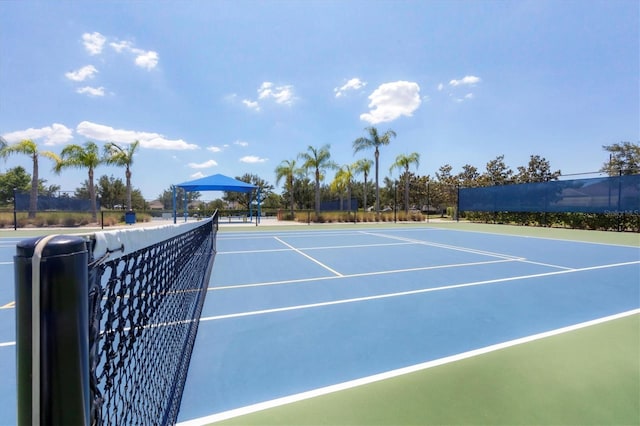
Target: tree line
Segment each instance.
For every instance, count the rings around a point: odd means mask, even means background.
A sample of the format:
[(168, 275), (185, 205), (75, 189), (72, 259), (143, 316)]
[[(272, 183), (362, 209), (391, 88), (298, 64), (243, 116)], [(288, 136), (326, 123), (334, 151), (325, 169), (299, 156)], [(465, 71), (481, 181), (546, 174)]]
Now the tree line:
[[(50, 151), (41, 151), (33, 140), (25, 139), (13, 144), (7, 143), (4, 139), (0, 139), (0, 158), (6, 158), (12, 155), (26, 155), (32, 159), (32, 172), (30, 178), (29, 218), (35, 218), (37, 210), (37, 197), (45, 181), (39, 179), (39, 158), (44, 157), (54, 161), (53, 172), (59, 174), (63, 170), (71, 168), (86, 169), (88, 176), (86, 183), (88, 198), (91, 202), (92, 221), (97, 221), (97, 208), (94, 170), (102, 163), (125, 168), (126, 188), (126, 210), (132, 210), (131, 166), (133, 162), (133, 156), (139, 145), (139, 141), (135, 141), (124, 148), (112, 142), (105, 143), (102, 154), (96, 142), (88, 141), (83, 145), (71, 144), (64, 147), (59, 155)], [(0, 191), (5, 197), (10, 190), (13, 195), (13, 189), (24, 189), (24, 185), (20, 185), (20, 179), (24, 179), (25, 171), (15, 168), (2, 175), (4, 180), (13, 181), (14, 186), (10, 188), (3, 187)], [(1, 200), (5, 202), (14, 197), (12, 196)], [(82, 193), (82, 190), (76, 190), (76, 193)]]
[[(452, 188), (459, 186), (465, 187), (498, 185), (556, 180), (562, 175), (560, 170), (553, 170), (548, 160), (538, 155), (531, 155), (527, 165), (517, 167), (515, 171), (505, 164), (504, 155), (500, 155), (486, 163), (485, 171), (481, 171), (472, 165), (466, 163), (458, 173), (454, 173), (452, 165), (444, 164), (433, 175), (420, 176), (411, 171), (419, 166), (420, 154), (415, 152), (398, 155), (388, 171), (389, 175), (381, 179), (379, 169), (381, 149), (390, 144), (397, 135), (391, 128), (382, 134), (375, 126), (365, 128), (366, 135), (351, 142), (354, 156), (363, 152), (373, 152), (373, 157), (356, 158), (352, 163), (340, 165), (331, 160), (331, 146), (327, 144), (319, 147), (310, 146), (293, 158), (283, 160), (275, 169), (276, 185), (284, 181), (282, 194), (275, 194), (273, 185), (256, 175), (248, 173), (235, 178), (260, 187), (263, 208), (288, 208), (292, 216), (295, 209), (313, 209), (319, 215), (321, 200), (357, 199), (356, 209), (372, 210), (378, 215), (384, 206), (395, 205), (399, 188), (402, 194), (400, 203), (406, 212), (413, 208), (421, 208), (427, 202), (433, 206), (447, 205), (452, 202)], [(89, 141), (82, 145), (67, 145), (59, 155), (52, 152), (39, 150), (37, 144), (30, 139), (10, 144), (0, 137), (0, 158), (17, 154), (30, 156), (33, 165), (31, 176), (20, 166), (0, 174), (0, 203), (9, 203), (13, 198), (13, 188), (30, 191), (29, 217), (35, 217), (38, 194), (53, 194), (61, 189), (57, 185), (46, 185), (47, 181), (39, 178), (39, 158), (44, 157), (54, 161), (53, 171), (57, 174), (67, 168), (87, 169), (87, 180), (74, 192), (76, 197), (91, 200), (92, 216), (95, 221), (97, 212), (96, 198), (99, 194), (103, 206), (110, 208), (123, 206), (128, 210), (145, 208), (145, 202), (140, 191), (131, 187), (133, 157), (139, 146), (139, 140), (123, 147), (109, 141), (101, 152), (96, 143)], [(640, 173), (640, 144), (621, 142), (601, 147), (609, 154), (600, 171), (611, 175)], [(222, 200), (213, 201), (212, 206), (219, 209), (231, 205), (247, 209), (251, 200), (251, 194), (225, 192)], [(114, 165), (125, 168), (125, 182), (112, 176), (101, 176), (95, 184), (95, 169), (102, 164)], [(173, 202), (173, 188), (168, 188), (158, 198), (166, 210), (171, 209)], [(202, 196), (197, 192), (188, 192), (186, 201), (191, 204)], [(184, 195), (178, 187), (178, 208), (182, 208)], [(333, 181), (324, 184), (328, 171), (335, 171)], [(373, 167), (374, 181), (369, 182)]]
[[(506, 165), (503, 154), (486, 163), (486, 170), (481, 172), (474, 166), (466, 163), (458, 174), (454, 174), (452, 166), (447, 164), (440, 167), (434, 176), (420, 176), (412, 172), (410, 168), (419, 166), (420, 154), (415, 152), (398, 155), (389, 170), (390, 175), (396, 170), (401, 173), (395, 180), (390, 176), (384, 178), (381, 186), (379, 170), (380, 148), (390, 144), (392, 139), (397, 136), (395, 131), (389, 130), (381, 134), (376, 127), (366, 127), (367, 136), (355, 139), (352, 144), (354, 155), (364, 151), (373, 151), (373, 158), (360, 158), (349, 164), (340, 166), (331, 160), (330, 145), (318, 147), (310, 146), (295, 158), (283, 160), (275, 170), (277, 183), (284, 180), (283, 202), (288, 204), (292, 216), (296, 208), (310, 208), (310, 175), (313, 179), (314, 207), (317, 216), (320, 211), (320, 201), (346, 196), (348, 201), (354, 196), (365, 211), (369, 209), (369, 200), (373, 199), (372, 209), (378, 216), (382, 205), (396, 204), (396, 195), (399, 187), (403, 192), (402, 203), (405, 213), (414, 208), (440, 206), (454, 203), (453, 187), (472, 187), (537, 182), (556, 180), (562, 175), (560, 170), (553, 170), (548, 160), (538, 155), (531, 155), (528, 164), (517, 167), (515, 171)], [(602, 146), (609, 154), (609, 160), (603, 164), (601, 171), (611, 175), (640, 173), (640, 145), (626, 142)], [(320, 186), (329, 170), (337, 170), (334, 179), (329, 185)], [(374, 188), (369, 187), (368, 178), (374, 165), (375, 169)], [(354, 181), (357, 175), (362, 175), (363, 182)]]
[[(397, 134), (391, 129), (382, 134), (374, 127), (367, 127), (367, 137), (356, 138), (352, 144), (355, 155), (365, 150), (373, 151), (373, 158), (359, 158), (349, 164), (339, 165), (331, 160), (331, 146), (327, 144), (319, 147), (308, 146), (307, 150), (292, 158), (284, 160), (275, 168), (276, 184), (283, 182), (283, 193), (279, 195), (273, 193), (273, 185), (253, 174), (246, 174), (235, 178), (259, 187), (263, 195), (262, 206), (267, 209), (286, 208), (292, 218), (296, 209), (313, 209), (319, 214), (322, 201), (334, 200), (338, 198), (356, 199), (353, 209), (373, 210), (376, 214), (389, 206), (400, 204), (406, 212), (413, 208), (439, 209), (443, 207), (455, 205), (456, 187), (473, 187), (538, 182), (557, 180), (561, 175), (561, 170), (554, 170), (547, 159), (538, 155), (531, 155), (528, 164), (513, 169), (506, 164), (503, 154), (487, 162), (483, 171), (467, 163), (455, 174), (452, 166), (446, 163), (435, 172), (435, 176), (420, 176), (410, 170), (419, 166), (420, 154), (416, 152), (398, 155), (389, 170), (389, 175), (380, 179), (379, 164), (381, 147), (388, 145)], [(609, 155), (608, 161), (604, 162), (600, 171), (611, 175), (640, 173), (640, 145), (626, 142), (602, 146)], [(249, 209), (250, 198), (247, 194), (225, 193), (222, 200), (216, 200), (208, 207), (220, 209), (232, 204), (242, 209)], [(172, 191), (168, 190), (161, 197), (169, 208)], [(330, 170), (335, 172), (332, 182), (324, 182)], [(374, 183), (369, 182), (372, 168), (374, 172)], [(398, 191), (402, 193), (401, 200), (397, 199)], [(196, 194), (190, 201), (197, 199), (200, 194)], [(393, 179), (393, 171), (400, 173)]]

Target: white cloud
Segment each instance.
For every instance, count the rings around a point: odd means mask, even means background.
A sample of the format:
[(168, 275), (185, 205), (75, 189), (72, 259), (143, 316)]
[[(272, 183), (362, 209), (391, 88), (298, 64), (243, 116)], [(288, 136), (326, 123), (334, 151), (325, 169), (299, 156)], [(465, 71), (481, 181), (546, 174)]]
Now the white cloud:
[(148, 51), (135, 47), (133, 43), (129, 41), (118, 41), (109, 43), (110, 47), (118, 53), (131, 53), (135, 55), (134, 62), (136, 66), (150, 70), (156, 67), (159, 61), (159, 56), (157, 52), (149, 50)]
[(211, 146), (206, 148), (207, 150), (215, 153), (222, 152), (222, 148), (215, 146)]
[(472, 93), (468, 93), (462, 97), (458, 97), (453, 94), (451, 94), (449, 95), (454, 102), (459, 103), (465, 102), (465, 101), (474, 99), (474, 94)]
[(4, 134), (3, 137), (7, 142), (11, 143), (18, 142), (25, 139), (37, 140), (42, 139), (45, 145), (58, 145), (63, 144), (69, 141), (73, 138), (73, 130), (61, 124), (55, 123), (50, 126), (36, 129), (32, 128), (27, 129)]
[(202, 163), (190, 163), (189, 162), (188, 167), (196, 169), (200, 169), (209, 168), (219, 165), (218, 164), (215, 160), (209, 160)]
[(246, 100), (242, 100), (242, 103), (250, 109), (252, 109), (256, 111), (260, 111), (261, 109), (259, 104), (257, 101), (253, 101), (245, 99)]
[(92, 33), (86, 33), (82, 35), (83, 43), (85, 48), (90, 55), (96, 55), (101, 53), (105, 42), (106, 42), (106, 38), (101, 34), (97, 32)]
[(132, 43), (128, 41), (120, 41), (118, 42), (111, 42), (110, 45), (117, 53), (120, 53), (125, 50), (127, 51), (131, 51), (132, 49)]
[(420, 106), (421, 102), (419, 85), (414, 82), (400, 81), (381, 84), (369, 97), (370, 101), (368, 106), (371, 110), (367, 113), (360, 114), (360, 119), (373, 124), (392, 121), (401, 116), (412, 116), (413, 112)]
[(240, 162), (245, 163), (252, 164), (259, 163), (263, 163), (267, 161), (268, 161), (268, 159), (259, 157), (257, 156), (249, 155), (251, 156), (245, 156), (239, 159)]
[[(262, 108), (262, 101), (266, 101), (271, 100), (278, 104), (288, 105), (292, 105), (295, 100), (293, 86), (289, 85), (276, 86), (271, 82), (263, 82), (257, 90), (258, 96), (258, 100), (244, 99), (241, 101), (243, 105), (252, 110), (259, 112)], [(237, 94), (233, 94), (226, 96), (226, 99), (231, 102), (235, 102), (237, 98)]]
[(198, 149), (198, 145), (190, 144), (181, 139), (175, 140), (166, 139), (163, 135), (156, 133), (144, 132), (120, 129), (115, 129), (111, 127), (94, 123), (84, 121), (79, 123), (76, 129), (77, 133), (91, 139), (102, 141), (110, 141), (120, 143), (132, 143), (136, 140), (140, 140), (140, 146), (146, 148), (168, 150), (189, 150)]
[(205, 177), (207, 175), (205, 175), (201, 172), (197, 172), (193, 174), (190, 177), (194, 179), (197, 179)]
[(86, 94), (90, 96), (104, 96), (105, 92), (104, 87), (100, 87), (96, 88), (95, 87), (85, 86), (86, 87), (78, 88), (76, 91), (77, 93), (82, 94)]
[(276, 103), (289, 105), (293, 103), (293, 86), (289, 85), (280, 86), (276, 86), (271, 82), (263, 82), (258, 90), (258, 99), (273, 99)]
[(158, 53), (154, 51), (135, 51), (139, 55), (135, 59), (135, 64), (140, 67), (150, 70), (156, 67), (158, 63)]
[(75, 71), (65, 73), (65, 76), (69, 79), (75, 81), (83, 81), (88, 78), (93, 78), (98, 71), (93, 65), (87, 65)]
[(271, 87), (273, 87), (273, 83), (269, 82), (263, 82), (259, 88), (258, 91), (259, 99), (262, 99), (267, 97), (270, 96), (271, 92)]
[(249, 143), (245, 141), (236, 140), (233, 144), (236, 145), (243, 147), (245, 147), (249, 146)]
[(480, 82), (482, 80), (478, 77), (474, 76), (466, 76), (459, 80), (451, 80), (448, 84), (452, 86), (467, 85), (474, 85)]
[(438, 84), (437, 89), (438, 91), (442, 91), (444, 89), (444, 85), (445, 84), (442, 83)]
[(340, 97), (344, 95), (346, 91), (351, 90), (357, 90), (363, 88), (367, 83), (362, 81), (358, 78), (352, 78), (346, 83), (342, 86), (338, 88), (334, 88), (335, 96), (336, 98)]

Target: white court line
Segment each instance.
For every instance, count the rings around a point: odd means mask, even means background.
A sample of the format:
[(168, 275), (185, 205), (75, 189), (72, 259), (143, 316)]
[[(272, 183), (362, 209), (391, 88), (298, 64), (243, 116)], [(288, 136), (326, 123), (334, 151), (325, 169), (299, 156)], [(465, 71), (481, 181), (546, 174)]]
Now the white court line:
[(458, 354), (373, 375), (288, 396), (239, 408), (179, 423), (178, 426), (199, 426), (232, 418), (309, 399), (320, 396), (369, 384), (420, 371), (481, 355), (507, 348), (535, 341), (588, 327), (633, 315), (640, 314), (640, 308), (629, 311), (541, 333), (492, 345)]
[(0, 265), (11, 265), (15, 262), (9, 261), (2, 261), (1, 263), (0, 261)]
[[(528, 260), (523, 257), (519, 257), (503, 254), (480, 250), (448, 245), (437, 243), (429, 242), (418, 240), (414, 240), (406, 238), (389, 236), (389, 238), (410, 241), (414, 241), (418, 244), (426, 245), (448, 249), (461, 251), (497, 257), (511, 258), (520, 262), (544, 266), (553, 268), (558, 269), (563, 269), (570, 270), (574, 268), (551, 264), (532, 261)], [(380, 234), (380, 236), (384, 236), (384, 234)]]
[(282, 248), (278, 249), (261, 249), (249, 250), (227, 251), (219, 251), (215, 254), (217, 255), (244, 254), (266, 253), (277, 252), (284, 252), (291, 251), (291, 249), (285, 248)]
[(6, 347), (15, 346), (16, 344), (16, 342), (14, 341), (11, 341), (7, 342), (0, 342), (0, 347)]
[(260, 310), (227, 314), (201, 318), (201, 322), (227, 319), (268, 314), (336, 305), (406, 296), (462, 288), (494, 284), (513, 281), (545, 277), (610, 268), (639, 264), (640, 261), (628, 262), (567, 270), (563, 270), (543, 273), (487, 280), (430, 288), (426, 288), (393, 293), (388, 293), (376, 295), (307, 304)]
[(316, 231), (310, 230), (309, 231), (297, 232), (266, 232), (256, 236), (255, 234), (251, 235), (230, 234), (218, 236), (218, 240), (233, 240), (256, 239), (270, 239), (276, 237), (295, 237), (306, 238), (310, 237), (317, 238), (350, 235), (359, 235), (361, 231), (347, 231), (349, 230), (341, 231), (317, 230)]
[(557, 265), (547, 263), (539, 262), (532, 261), (524, 259), (518, 259), (519, 262), (537, 265), (554, 268), (559, 269), (569, 270), (573, 270), (574, 268)]
[[(373, 244), (351, 245), (331, 246), (309, 247), (298, 248), (297, 250), (302, 250), (309, 251), (314, 250), (330, 250), (334, 249), (357, 248), (384, 247), (392, 246), (411, 245), (416, 243), (406, 242), (399, 242), (397, 243), (381, 243)], [(217, 252), (217, 255), (236, 254), (245, 254), (266, 253), (273, 252), (296, 251), (297, 249), (263, 249), (249, 250), (225, 251)], [(274, 238), (278, 237), (271, 237)]]
[(322, 246), (301, 248), (301, 250), (313, 251), (311, 250), (326, 250), (352, 248), (360, 248), (383, 247), (395, 246), (410, 245), (416, 245), (412, 242), (399, 242), (397, 243), (387, 243), (365, 244), (350, 245), (328, 246)]
[[(591, 245), (598, 245), (628, 248), (633, 248), (640, 249), (640, 245), (633, 245), (587, 241), (577, 239), (559, 238), (544, 236), (525, 235), (511, 234), (495, 232), (464, 229), (442, 228), (437, 228), (439, 229), (448, 231), (464, 233), (481, 234), (493, 236), (503, 237), (520, 238), (541, 240), (558, 241), (572, 243)], [(580, 231), (579, 229), (574, 231)]]
[(375, 236), (408, 242), (421, 245), (429, 246), (451, 250), (464, 252), (506, 259), (515, 259), (519, 260), (525, 258), (510, 255), (462, 247), (431, 242), (426, 241), (394, 236), (369, 232), (362, 232), (362, 233)]
[(280, 239), (279, 237), (274, 237), (276, 240), (303, 256), (324, 268), (331, 272), (337, 276), (342, 277), (343, 275), (333, 269), (310, 256)]
[(338, 276), (333, 275), (329, 276), (309, 278), (296, 279), (276, 281), (256, 283), (213, 287), (207, 289), (213, 291), (220, 290), (224, 290), (266, 286), (292, 284), (326, 280), (344, 279), (358, 277), (366, 277), (371, 276), (391, 274), (422, 271), (460, 267), (484, 265), (517, 261), (514, 259), (501, 259), (499, 260), (494, 260), (469, 263), (451, 264), (410, 268), (404, 269), (349, 274)]

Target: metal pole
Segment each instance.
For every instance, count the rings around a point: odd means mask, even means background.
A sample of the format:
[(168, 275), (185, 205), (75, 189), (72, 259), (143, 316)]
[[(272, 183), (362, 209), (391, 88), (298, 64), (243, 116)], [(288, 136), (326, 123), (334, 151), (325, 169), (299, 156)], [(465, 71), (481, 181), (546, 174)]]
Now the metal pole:
[(187, 222), (188, 216), (188, 206), (187, 191), (185, 188), (184, 193), (184, 201), (183, 210), (184, 222)]
[(427, 223), (429, 223), (430, 207), (430, 186), (428, 181), (427, 183), (427, 210), (426, 208), (427, 220), (426, 218)]
[(455, 216), (456, 222), (459, 222), (460, 202), (460, 189), (459, 184), (456, 184), (456, 209)]
[(88, 276), (88, 253), (86, 239), (75, 236), (51, 235), (21, 241), (16, 247), (14, 263), (16, 306), (16, 368), (17, 374), (18, 424), (69, 424), (90, 425), (90, 415)]
[(622, 176), (622, 169), (619, 169), (618, 184), (618, 199), (617, 208), (618, 228), (618, 232), (622, 232), (622, 224), (621, 220), (623, 213), (621, 208)]
[(397, 193), (398, 181), (395, 181), (394, 201), (394, 223), (398, 222), (397, 221)]
[(13, 209), (14, 226), (14, 230), (17, 230), (17, 201), (16, 196), (17, 192), (17, 188), (14, 188), (13, 191), (14, 204)]
[(173, 199), (172, 203), (173, 211), (173, 223), (176, 224), (177, 222), (177, 216), (176, 191), (176, 186), (172, 185), (172, 191)]

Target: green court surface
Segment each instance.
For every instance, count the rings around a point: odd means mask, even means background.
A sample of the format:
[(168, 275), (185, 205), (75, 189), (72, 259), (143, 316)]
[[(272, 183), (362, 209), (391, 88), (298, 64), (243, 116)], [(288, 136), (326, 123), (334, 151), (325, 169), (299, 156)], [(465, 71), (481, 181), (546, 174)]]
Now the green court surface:
[(225, 425), (496, 425), (636, 425), (640, 423), (640, 315), (637, 314), (499, 350), (413, 373), (237, 417), (217, 423)]

